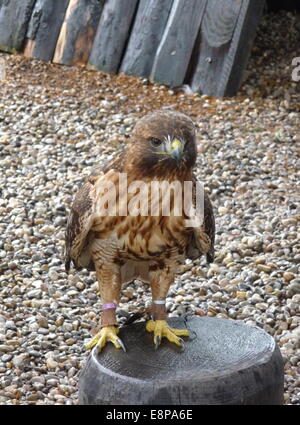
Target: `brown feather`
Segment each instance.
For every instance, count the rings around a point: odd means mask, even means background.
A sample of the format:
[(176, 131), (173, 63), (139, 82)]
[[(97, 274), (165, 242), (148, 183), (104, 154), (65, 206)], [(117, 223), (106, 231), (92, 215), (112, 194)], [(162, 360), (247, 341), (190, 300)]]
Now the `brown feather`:
[[(200, 257), (202, 254), (206, 254), (207, 261), (210, 263), (214, 261), (214, 253), (215, 231), (215, 222), (212, 205), (208, 195), (204, 190), (204, 214), (203, 223), (200, 228), (195, 228), (189, 245), (187, 250), (187, 254), (188, 258), (193, 259)], [(193, 197), (194, 207), (196, 207), (196, 203), (195, 188), (197, 180), (194, 174), (193, 176)]]

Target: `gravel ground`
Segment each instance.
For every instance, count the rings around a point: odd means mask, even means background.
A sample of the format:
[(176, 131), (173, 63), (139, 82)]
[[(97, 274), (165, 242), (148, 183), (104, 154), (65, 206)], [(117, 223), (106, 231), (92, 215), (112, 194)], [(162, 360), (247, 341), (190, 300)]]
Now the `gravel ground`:
[[(94, 274), (86, 272), (64, 274), (62, 255), (67, 212), (77, 187), (93, 166), (110, 158), (121, 145), (137, 119), (149, 111), (163, 107), (176, 109), (190, 115), (197, 124), (199, 144), (198, 175), (209, 189), (217, 218), (216, 261), (208, 268), (203, 260), (187, 263), (182, 274), (170, 291), (167, 304), (171, 316), (193, 314), (232, 318), (263, 328), (277, 340), (285, 362), (285, 404), (299, 404), (299, 383), (300, 282), (298, 266), (300, 258), (298, 224), (300, 217), (297, 188), (299, 181), (299, 151), (300, 105), (299, 92), (300, 84), (291, 81), (292, 57), (300, 56), (298, 16), (283, 12), (266, 17), (261, 25), (245, 78), (246, 82), (238, 97), (221, 100), (198, 95), (190, 95), (133, 78), (108, 75), (0, 54), (7, 61), (7, 80), (0, 84), (0, 232), (0, 404), (77, 404), (78, 372), (89, 354), (83, 348), (97, 322), (102, 307), (97, 294)], [(120, 321), (150, 301), (150, 293), (147, 287), (137, 282), (125, 288), (118, 313)]]

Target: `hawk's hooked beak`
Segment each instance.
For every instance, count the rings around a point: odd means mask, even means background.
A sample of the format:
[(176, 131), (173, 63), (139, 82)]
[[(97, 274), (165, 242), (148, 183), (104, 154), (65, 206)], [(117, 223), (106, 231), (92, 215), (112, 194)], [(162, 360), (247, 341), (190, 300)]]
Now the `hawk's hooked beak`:
[(181, 160), (183, 155), (184, 147), (184, 143), (178, 139), (176, 138), (174, 138), (171, 144), (169, 153), (176, 161), (178, 164)]

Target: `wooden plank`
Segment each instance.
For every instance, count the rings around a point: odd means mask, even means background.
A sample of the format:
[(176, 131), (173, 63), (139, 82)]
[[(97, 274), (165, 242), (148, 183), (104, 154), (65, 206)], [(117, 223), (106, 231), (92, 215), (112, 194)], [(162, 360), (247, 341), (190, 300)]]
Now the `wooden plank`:
[(244, 0), (241, 10), (239, 19), (235, 30), (230, 48), (223, 69), (222, 78), (220, 82), (220, 88), (218, 92), (218, 96), (235, 96), (240, 87), (243, 77), (243, 73), (246, 67), (250, 55), (251, 49), (256, 33), (258, 25), (262, 17), (264, 8), (265, 0)]
[(60, 30), (63, 22), (67, 7), (68, 7), (69, 0), (61, 0), (57, 1), (49, 0), (37, 0), (33, 12), (29, 25), (27, 35), (27, 39), (23, 55), (36, 58), (47, 61), (51, 61), (52, 60)]
[(149, 77), (152, 69), (154, 58), (166, 25), (173, 2), (173, 0), (141, 0), (138, 9), (134, 24), (120, 70), (126, 74), (144, 77)]
[(20, 51), (22, 50), (27, 28), (35, 1), (36, 0), (0, 0), (0, 50), (11, 52)]
[(201, 28), (200, 49), (198, 60), (197, 59), (194, 74), (191, 83), (191, 87), (193, 91), (201, 92), (210, 95), (217, 95), (219, 87), (224, 61), (229, 49), (235, 26), (239, 16), (242, 0), (227, 0), (225, 3), (218, 0), (210, 0), (207, 4)]
[(89, 67), (95, 68), (105, 72), (116, 73), (119, 67), (122, 56), (129, 34), (130, 29), (136, 8), (138, 0), (106, 0), (97, 31), (89, 61)]
[(262, 13), (264, 5), (264, 0), (227, 0), (225, 3), (218, 0), (209, 0), (205, 12), (197, 45), (192, 56), (191, 77), (189, 82), (193, 91), (195, 91), (218, 97), (229, 96), (236, 94), (242, 78), (242, 70), (246, 64), (252, 43), (255, 35), (256, 29)]
[(104, 0), (70, 0), (70, 1), (60, 33), (56, 47), (53, 62), (67, 65), (86, 64), (91, 50), (95, 34), (99, 21), (104, 2)]
[(158, 82), (172, 86), (178, 86), (182, 84), (184, 80), (196, 38), (198, 34), (200, 26), (206, 6), (207, 0), (191, 0), (184, 2), (181, 0), (174, 0), (173, 6), (169, 18), (161, 41), (154, 59), (154, 63), (151, 74), (151, 79)]

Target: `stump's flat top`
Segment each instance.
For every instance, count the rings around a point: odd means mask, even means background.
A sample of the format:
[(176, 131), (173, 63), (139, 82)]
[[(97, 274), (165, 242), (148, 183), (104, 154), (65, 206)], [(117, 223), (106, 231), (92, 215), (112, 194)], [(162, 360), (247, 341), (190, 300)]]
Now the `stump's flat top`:
[(120, 329), (119, 335), (126, 347), (127, 351), (118, 350), (109, 343), (99, 355), (93, 350), (91, 360), (97, 364), (99, 371), (109, 369), (110, 373), (120, 374), (124, 377), (147, 380), (160, 379), (164, 380), (185, 378), (196, 379), (223, 375), (245, 369), (253, 365), (268, 361), (275, 349), (274, 339), (261, 329), (243, 324), (244, 323), (228, 319), (201, 317), (190, 317), (186, 318), (170, 318), (168, 322), (170, 326), (180, 329), (188, 328), (191, 332), (190, 338), (185, 338), (185, 348), (184, 350), (164, 339), (156, 351), (153, 340), (153, 333), (146, 332), (145, 323), (140, 322)]

